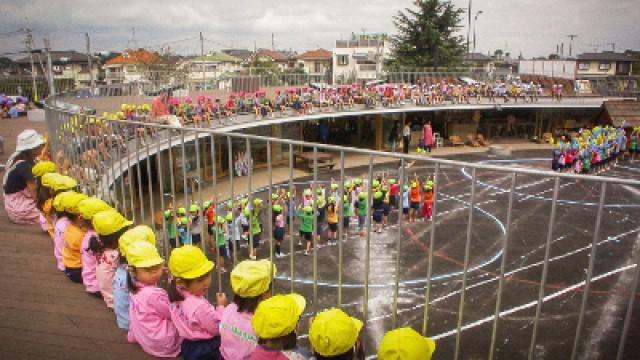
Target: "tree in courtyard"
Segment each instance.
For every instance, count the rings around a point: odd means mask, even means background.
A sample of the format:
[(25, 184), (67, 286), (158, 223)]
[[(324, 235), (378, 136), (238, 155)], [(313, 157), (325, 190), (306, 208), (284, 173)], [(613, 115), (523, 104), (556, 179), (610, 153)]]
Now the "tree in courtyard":
[(414, 4), (415, 8), (407, 8), (393, 17), (398, 33), (392, 37), (393, 51), (393, 58), (389, 64), (391, 68), (404, 68), (447, 67), (461, 65), (465, 51), (464, 38), (455, 34), (461, 27), (461, 17), (464, 12), (462, 8), (456, 8), (451, 1), (437, 0), (415, 0)]

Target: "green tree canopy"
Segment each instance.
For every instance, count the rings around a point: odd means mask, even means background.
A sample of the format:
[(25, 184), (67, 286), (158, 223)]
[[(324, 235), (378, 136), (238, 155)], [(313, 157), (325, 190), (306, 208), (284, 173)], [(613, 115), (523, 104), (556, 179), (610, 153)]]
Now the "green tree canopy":
[(392, 39), (393, 49), (393, 59), (390, 64), (392, 68), (404, 68), (448, 67), (461, 65), (465, 51), (464, 38), (454, 33), (461, 28), (461, 17), (464, 12), (462, 8), (456, 8), (450, 1), (438, 0), (414, 0), (415, 9), (409, 8), (399, 12), (393, 19), (398, 32)]

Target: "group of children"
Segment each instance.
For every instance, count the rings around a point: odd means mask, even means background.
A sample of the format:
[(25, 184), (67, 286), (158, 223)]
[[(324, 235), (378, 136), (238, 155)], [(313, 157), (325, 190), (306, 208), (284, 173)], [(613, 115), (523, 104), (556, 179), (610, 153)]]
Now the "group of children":
[[(306, 305), (305, 298), (297, 294), (273, 295), (272, 280), (278, 270), (269, 260), (246, 260), (238, 263), (229, 275), (234, 300), (230, 305), (224, 293), (217, 293), (214, 306), (206, 299), (215, 266), (196, 245), (204, 239), (193, 228), (203, 226), (205, 218), (209, 233), (219, 246), (229, 233), (225, 224), (234, 217), (215, 215), (213, 202), (203, 204), (203, 210), (196, 203), (189, 208), (190, 219), (186, 217), (187, 209), (170, 209), (166, 215), (168, 224), (174, 224), (172, 217), (181, 216), (173, 229), (166, 229), (173, 247), (168, 260), (169, 278), (165, 278), (165, 261), (158, 253), (154, 231), (145, 225), (136, 226), (103, 200), (76, 192), (78, 184), (73, 178), (57, 173), (56, 164), (42, 160), (31, 169), (36, 182), (42, 229), (53, 239), (54, 256), (57, 266), (71, 281), (83, 284), (87, 293), (104, 301), (106, 306), (114, 312), (118, 327), (127, 330), (127, 341), (138, 344), (146, 353), (156, 357), (182, 357), (186, 360), (198, 359), (255, 360), (318, 359), (364, 359), (364, 350), (359, 339), (363, 323), (339, 309), (332, 309), (320, 312), (309, 323), (310, 352), (298, 345), (297, 326)], [(408, 327), (387, 332), (378, 349), (378, 359), (430, 359), (436, 344)], [(259, 219), (263, 201), (255, 197), (250, 208), (244, 199), (239, 202), (244, 218)], [(280, 209), (285, 193), (278, 193), (273, 198), (274, 219), (281, 230), (284, 226), (285, 220)], [(258, 220), (246, 225), (254, 242), (259, 243), (261, 228)], [(335, 223), (335, 201), (328, 200), (327, 216)], [(358, 190), (359, 181), (353, 181), (350, 193)], [(192, 228), (185, 236), (184, 225)], [(376, 193), (385, 186), (383, 181)], [(306, 199), (304, 213), (309, 204)]]
[(555, 142), (557, 147), (553, 150), (552, 167), (553, 171), (581, 174), (598, 174), (608, 170), (626, 156), (627, 152), (631, 153), (631, 158), (635, 159), (638, 147), (638, 136), (640, 132), (640, 128), (633, 128), (629, 137), (627, 137), (627, 132), (623, 129), (608, 126), (597, 126), (591, 129), (580, 129), (575, 135), (561, 135)]

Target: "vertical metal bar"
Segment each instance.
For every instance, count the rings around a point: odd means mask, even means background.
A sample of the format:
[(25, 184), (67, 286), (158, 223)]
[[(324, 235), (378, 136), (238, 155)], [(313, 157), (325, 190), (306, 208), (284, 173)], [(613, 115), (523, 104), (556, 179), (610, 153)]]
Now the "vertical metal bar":
[[(187, 216), (189, 216), (189, 205), (188, 184), (186, 168), (187, 166), (186, 154), (185, 137), (185, 131), (180, 129), (181, 147), (182, 170), (183, 178), (183, 186), (184, 206), (186, 210)], [(191, 223), (187, 222), (187, 228), (188, 238), (190, 238), (190, 227)], [(192, 245), (192, 239), (188, 242)]]
[[(158, 136), (158, 140), (156, 142), (156, 146), (157, 176), (159, 183), (159, 192), (160, 198), (161, 212), (163, 235), (163, 242), (165, 259), (169, 259), (169, 254), (170, 248), (167, 228), (167, 223), (166, 218), (164, 214), (166, 207), (164, 199), (164, 178), (162, 168), (162, 154), (160, 144), (160, 136)], [(174, 212), (174, 224), (175, 222), (175, 209)]]
[[(637, 288), (638, 288), (638, 283), (640, 279), (640, 251), (636, 250), (635, 257), (634, 261), (636, 265), (634, 272), (633, 282), (631, 286), (627, 308), (623, 327), (617, 353), (616, 360), (622, 360), (623, 358), (627, 338), (632, 316), (633, 309), (635, 304)], [(636, 238), (636, 243), (638, 242), (638, 238)]]
[(556, 177), (555, 179), (552, 206), (547, 237), (545, 248), (545, 253), (541, 281), (539, 287), (539, 292), (534, 321), (534, 326), (529, 350), (528, 357), (529, 360), (533, 360), (535, 355), (535, 348), (536, 344), (539, 319), (541, 313), (548, 270), (549, 257), (551, 244), (551, 240), (553, 235), (553, 229), (555, 222), (556, 211), (560, 178)]
[(138, 194), (139, 198), (138, 200), (140, 208), (141, 216), (141, 223), (145, 222), (144, 198), (144, 194), (142, 190), (142, 184), (140, 166), (140, 160), (139, 153), (140, 155), (139, 145), (138, 130), (137, 125), (133, 125), (135, 126), (134, 131), (135, 152), (136, 160), (136, 170), (137, 180)]
[(471, 192), (469, 206), (468, 222), (464, 258), (464, 263), (462, 283), (461, 294), (458, 312), (457, 328), (456, 333), (456, 341), (454, 355), (455, 360), (459, 359), (459, 354), (461, 339), (461, 330), (464, 312), (467, 278), (469, 264), (470, 250), (470, 245), (472, 236), (473, 218), (473, 213), (475, 205), (475, 195), (476, 173), (476, 168), (472, 168), (471, 188)]
[(126, 190), (124, 183), (124, 178), (125, 174), (124, 169), (124, 163), (123, 163), (120, 149), (121, 145), (121, 139), (122, 143), (126, 145), (124, 138), (121, 138), (121, 131), (119, 122), (115, 122), (117, 130), (116, 131), (116, 135), (117, 143), (116, 147), (117, 151), (117, 158), (119, 175), (120, 179), (121, 195), (122, 199), (121, 203), (123, 214), (125, 217), (129, 218), (128, 213), (127, 207)]
[[(153, 195), (154, 194), (152, 180), (151, 163), (150, 152), (149, 150), (150, 146), (149, 142), (147, 138), (147, 128), (145, 125), (143, 136), (143, 140), (145, 144), (146, 158), (146, 165), (148, 185), (149, 202), (150, 210), (150, 223), (155, 230), (154, 208), (154, 204)], [(162, 196), (162, 191), (159, 191), (160, 195)]]
[(271, 145), (271, 141), (267, 141), (267, 162), (268, 170), (267, 168), (268, 186), (268, 197), (269, 201), (267, 203), (272, 205), (268, 207), (268, 219), (267, 223), (268, 227), (269, 251), (269, 258), (272, 268), (270, 272), (271, 290), (272, 296), (274, 292), (273, 275), (273, 254), (274, 250), (273, 241), (273, 211), (272, 188), (273, 184), (272, 173), (272, 162)]
[[(195, 137), (194, 141), (196, 157), (196, 165), (198, 188), (198, 205), (200, 209), (199, 211), (200, 229), (201, 243), (201, 247), (202, 251), (206, 253), (205, 238), (207, 234), (206, 230), (203, 205), (202, 188), (202, 183), (200, 163), (199, 134), (197, 130), (193, 132)], [(220, 284), (221, 273), (218, 271), (218, 283)], [(197, 198), (195, 192), (193, 194), (193, 199)], [(217, 258), (218, 263), (219, 265), (219, 258)]]
[[(171, 133), (172, 135), (172, 130), (167, 130), (168, 151), (169, 161), (170, 180), (171, 192), (172, 210), (174, 219), (176, 222), (176, 228), (178, 220), (177, 216), (177, 199), (175, 189), (176, 189), (175, 180), (175, 175), (173, 153), (172, 138)], [(180, 246), (180, 242), (178, 238), (178, 234), (176, 234), (176, 246)]]
[(600, 197), (598, 205), (598, 209), (596, 219), (596, 223), (593, 236), (585, 284), (579, 315), (572, 351), (571, 360), (576, 360), (577, 356), (584, 318), (585, 311), (587, 306), (588, 296), (590, 289), (590, 285), (593, 274), (594, 265), (597, 252), (597, 247), (600, 231), (600, 227), (601, 223), (607, 185), (606, 181), (601, 183)]
[[(398, 306), (399, 288), (400, 266), (401, 243), (402, 241), (402, 209), (398, 213), (398, 237), (396, 245), (396, 253), (394, 281), (393, 307), (392, 322), (392, 329), (397, 327)], [(404, 185), (403, 177), (404, 179), (404, 158), (401, 158), (400, 163), (399, 175), (400, 181), (400, 186)]]
[(430, 296), (432, 285), (433, 263), (433, 253), (435, 245), (435, 233), (437, 221), (438, 191), (439, 185), (440, 163), (436, 163), (435, 166), (434, 176), (433, 195), (432, 222), (430, 232), (430, 243), (428, 253), (427, 283), (425, 290), (425, 305), (424, 310), (422, 332), (424, 336), (426, 336), (428, 328), (430, 301)]
[(130, 200), (132, 215), (132, 221), (136, 224), (136, 212), (134, 198), (134, 193), (135, 195), (133, 184), (134, 181), (133, 168), (131, 164), (130, 147), (128, 143), (128, 139), (125, 138), (125, 145), (127, 149), (126, 159), (127, 163), (127, 177), (129, 180), (129, 186)]
[[(212, 175), (212, 205), (217, 215), (217, 204), (219, 201), (217, 190), (217, 171), (216, 166), (217, 166), (215, 154), (215, 135), (210, 133), (211, 139), (211, 153)], [(217, 244), (217, 239), (213, 239), (216, 247), (217, 259), (219, 265), (220, 263), (220, 259), (219, 248)], [(218, 281), (218, 292), (222, 292), (222, 278), (219, 272)], [(232, 234), (227, 234), (231, 239), (230, 247), (233, 243), (233, 230), (234, 226), (233, 221), (233, 215), (232, 217), (231, 224)], [(218, 216), (223, 216), (223, 213)]]
[[(290, 292), (294, 293), (294, 276), (295, 272), (294, 263), (295, 254), (294, 243), (295, 238), (294, 231), (294, 222), (295, 218), (296, 208), (292, 208), (294, 209), (288, 208), (289, 212), (288, 216), (290, 221), (289, 227), (290, 237), (290, 260), (289, 264), (290, 270)], [(293, 170), (294, 164), (293, 149), (293, 145), (289, 143), (289, 181), (288, 185), (289, 191), (291, 197), (295, 197), (293, 183)], [(296, 202), (289, 199), (289, 205)]]
[(373, 179), (373, 155), (369, 154), (368, 180), (367, 189), (362, 191), (367, 191), (367, 206), (365, 219), (367, 231), (366, 235), (365, 258), (365, 274), (363, 310), (363, 322), (366, 326), (368, 318), (368, 309), (369, 287), (370, 259), (370, 237), (371, 237), (372, 199), (371, 187)]
[(113, 199), (111, 197), (111, 187), (112, 185), (115, 193), (116, 184), (113, 175), (113, 171), (114, 163), (113, 159), (114, 155), (112, 152), (112, 138), (110, 132), (105, 129), (110, 128), (111, 125), (112, 124), (105, 119), (101, 117), (100, 120), (100, 124), (99, 128), (104, 131), (101, 133), (104, 144), (104, 150), (108, 158), (105, 157), (105, 166), (107, 166), (106, 175), (106, 179), (107, 183), (105, 196), (103, 199), (109, 203), (109, 204), (114, 205)]
[(508, 250), (508, 243), (510, 238), (512, 214), (513, 198), (517, 177), (517, 173), (513, 172), (511, 175), (511, 183), (508, 202), (507, 214), (505, 234), (502, 245), (502, 253), (500, 269), (498, 289), (492, 331), (489, 356), (489, 360), (493, 360), (495, 353), (495, 347), (500, 310), (501, 310), (502, 295), (504, 286), (504, 277), (506, 266)]
[(318, 222), (318, 213), (319, 212), (317, 191), (318, 187), (318, 150), (315, 145), (313, 148), (314, 163), (312, 188), (313, 190), (312, 196), (313, 202), (313, 217), (312, 252), (313, 284), (313, 297), (312, 312), (315, 316), (317, 312), (317, 285), (318, 281), (317, 276), (318, 275), (317, 268), (317, 257), (318, 237), (320, 224)]
[(237, 264), (238, 260), (237, 254), (239, 250), (239, 241), (236, 242), (236, 235), (239, 239), (238, 229), (236, 229), (235, 220), (235, 208), (233, 172), (234, 170), (233, 158), (232, 142), (231, 137), (227, 135), (228, 154), (229, 172), (229, 176), (230, 190), (229, 199), (232, 203), (232, 215), (234, 223), (233, 228), (233, 237), (232, 241), (233, 245), (233, 260), (234, 266)]
[(345, 204), (344, 197), (344, 150), (340, 150), (340, 171), (339, 194), (340, 199), (336, 199), (336, 203), (341, 205), (339, 208), (338, 231), (338, 286), (337, 305), (339, 309), (342, 304), (342, 290), (343, 272), (342, 274), (343, 266), (343, 236), (344, 228), (343, 230), (344, 218), (344, 208)]
[[(252, 184), (253, 176), (253, 161), (251, 151), (251, 142), (247, 137), (246, 142), (246, 150), (245, 155), (247, 154), (249, 155), (248, 178), (248, 205), (251, 210), (249, 218), (249, 252), (253, 254), (253, 224), (256, 205), (253, 202), (253, 182)], [(260, 221), (257, 218), (256, 221)]]

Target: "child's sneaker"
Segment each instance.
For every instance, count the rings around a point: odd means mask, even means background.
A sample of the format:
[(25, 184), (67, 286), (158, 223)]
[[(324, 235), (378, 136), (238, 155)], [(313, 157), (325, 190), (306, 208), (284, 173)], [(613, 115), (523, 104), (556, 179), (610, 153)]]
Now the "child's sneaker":
[(309, 256), (309, 252), (305, 250), (304, 253), (305, 256)]

